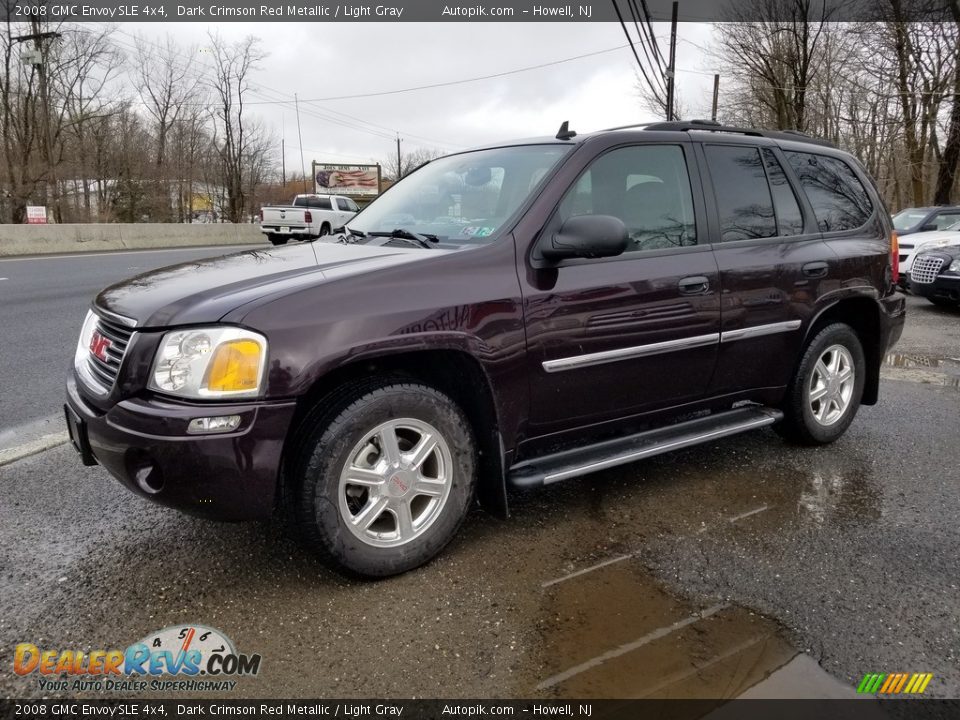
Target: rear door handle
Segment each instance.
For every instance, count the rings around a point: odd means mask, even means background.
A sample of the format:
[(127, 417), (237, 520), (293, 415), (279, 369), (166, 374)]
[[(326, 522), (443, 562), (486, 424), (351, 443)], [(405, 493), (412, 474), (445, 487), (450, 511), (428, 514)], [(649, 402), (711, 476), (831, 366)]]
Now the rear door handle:
[(823, 261), (808, 262), (802, 266), (802, 272), (805, 277), (812, 278), (821, 278), (827, 276), (829, 268), (828, 263)]
[(681, 294), (688, 295), (703, 294), (709, 291), (709, 279), (704, 276), (693, 276), (684, 278), (679, 281), (679, 290)]

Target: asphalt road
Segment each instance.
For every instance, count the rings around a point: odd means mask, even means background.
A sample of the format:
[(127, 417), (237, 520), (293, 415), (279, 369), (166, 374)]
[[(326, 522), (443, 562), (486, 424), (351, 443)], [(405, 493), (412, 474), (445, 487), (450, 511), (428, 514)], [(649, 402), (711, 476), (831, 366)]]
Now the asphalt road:
[(7, 432), (0, 440), (0, 447), (13, 444), (20, 438), (41, 432), (50, 426), (43, 420), (54, 417), (59, 421), (63, 399), (62, 382), (73, 356), (82, 322), (92, 300), (100, 290), (125, 278), (159, 267), (251, 248), (247, 245), (234, 247), (184, 248), (168, 250), (100, 253), (8, 259), (0, 259), (0, 325), (3, 329), (3, 341), (0, 345), (0, 433)]
[[(884, 370), (880, 404), (862, 410), (848, 433), (830, 448), (794, 448), (764, 430), (513, 497), (513, 518), (501, 522), (476, 510), (445, 554), (423, 569), (374, 584), (345, 579), (321, 566), (275, 522), (217, 525), (154, 506), (125, 491), (100, 468), (82, 468), (71, 448), (62, 446), (0, 468), (0, 696), (59, 695), (11, 672), (12, 648), (21, 641), (61, 649), (119, 649), (164, 626), (200, 623), (223, 630), (241, 651), (263, 655), (261, 674), (213, 697), (754, 697), (775, 694), (845, 697), (867, 672), (931, 672), (930, 697), (960, 697), (960, 530), (955, 519), (960, 515), (960, 360), (960, 312), (949, 313), (910, 297), (908, 331)], [(18, 381), (26, 392), (39, 383), (60, 383), (61, 358), (50, 376), (39, 360)]]

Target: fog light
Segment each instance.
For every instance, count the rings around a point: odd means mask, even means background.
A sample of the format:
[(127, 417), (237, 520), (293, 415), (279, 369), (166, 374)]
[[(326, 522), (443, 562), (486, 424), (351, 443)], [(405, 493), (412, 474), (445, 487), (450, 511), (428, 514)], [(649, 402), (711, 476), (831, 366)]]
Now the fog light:
[(241, 417), (238, 415), (229, 415), (191, 419), (187, 429), (188, 434), (204, 434), (229, 432), (236, 429), (240, 425)]

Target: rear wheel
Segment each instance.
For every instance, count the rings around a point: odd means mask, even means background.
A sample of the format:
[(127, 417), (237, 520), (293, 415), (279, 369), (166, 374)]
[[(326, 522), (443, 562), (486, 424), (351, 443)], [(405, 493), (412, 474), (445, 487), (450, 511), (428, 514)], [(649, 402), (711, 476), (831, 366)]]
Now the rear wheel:
[(325, 236), (330, 234), (331, 230), (330, 225), (326, 223), (322, 223), (320, 230), (320, 237)]
[(293, 471), (295, 518), (303, 536), (313, 548), (342, 568), (364, 576), (381, 577), (401, 573), (428, 562), (450, 542), (467, 514), (474, 492), (475, 445), (467, 418), (450, 398), (431, 387), (411, 383), (399, 383), (373, 388), (360, 388), (346, 399), (339, 411), (307, 419)]
[(270, 242), (275, 246), (285, 245), (288, 240), (288, 236), (286, 236), (275, 234), (268, 234), (267, 237)]
[(865, 381), (866, 365), (861, 343), (855, 332), (847, 324), (835, 323), (822, 328), (808, 344), (788, 391), (784, 406), (784, 420), (775, 427), (785, 438), (807, 445), (818, 445), (831, 443), (841, 436), (850, 425), (859, 407)]

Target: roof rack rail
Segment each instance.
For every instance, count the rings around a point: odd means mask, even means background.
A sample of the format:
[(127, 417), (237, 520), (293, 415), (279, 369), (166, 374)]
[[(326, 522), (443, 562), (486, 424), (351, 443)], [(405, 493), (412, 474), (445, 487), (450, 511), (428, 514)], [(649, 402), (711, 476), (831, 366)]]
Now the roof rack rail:
[(836, 148), (835, 144), (829, 141), (811, 136), (800, 131), (788, 129), (784, 130), (772, 130), (749, 128), (744, 128), (724, 125), (716, 121), (703, 119), (693, 119), (688, 121), (649, 122), (606, 128), (601, 132), (639, 128), (650, 131), (695, 131), (731, 133), (757, 137), (761, 137), (814, 144), (832, 148)]

